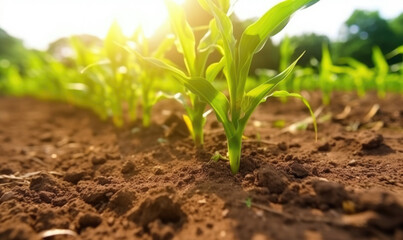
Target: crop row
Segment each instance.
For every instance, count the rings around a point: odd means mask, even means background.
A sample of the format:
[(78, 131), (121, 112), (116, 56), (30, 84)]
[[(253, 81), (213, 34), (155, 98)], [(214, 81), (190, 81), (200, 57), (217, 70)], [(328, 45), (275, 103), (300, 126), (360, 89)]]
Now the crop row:
[[(212, 15), (209, 25), (198, 29), (193, 29), (187, 21), (184, 9), (173, 1), (166, 0), (172, 34), (166, 36), (157, 48), (151, 48), (150, 40), (144, 36), (143, 30), (139, 27), (131, 37), (124, 36), (118, 24), (114, 23), (107, 34), (102, 47), (88, 47), (79, 37), (70, 37), (70, 45), (74, 56), (73, 61), (68, 64), (61, 62), (42, 52), (32, 52), (26, 56), (30, 67), (22, 71), (16, 66), (8, 65), (6, 60), (0, 60), (0, 76), (4, 76), (0, 81), (0, 89), (3, 93), (20, 96), (27, 95), (45, 99), (54, 99), (64, 101), (91, 109), (103, 119), (112, 118), (115, 125), (120, 126), (141, 118), (143, 127), (151, 126), (151, 109), (158, 101), (169, 98), (174, 99), (181, 103), (185, 109), (184, 120), (197, 147), (203, 147), (203, 130), (207, 115), (214, 112), (217, 119), (222, 125), (226, 134), (231, 171), (235, 173), (239, 170), (243, 133), (250, 117), (258, 105), (270, 97), (295, 97), (301, 99), (310, 111), (316, 129), (315, 118), (307, 101), (298, 93), (289, 93), (288, 90), (315, 89), (322, 89), (324, 102), (328, 104), (332, 90), (357, 90), (361, 95), (375, 86), (382, 97), (389, 88), (402, 90), (403, 67), (399, 73), (389, 74), (389, 67), (378, 49), (374, 48), (375, 69), (371, 69), (353, 59), (344, 59), (343, 65), (337, 66), (333, 64), (325, 45), (318, 73), (314, 68), (304, 68), (296, 67), (298, 59), (291, 63), (292, 46), (285, 40), (283, 44), (281, 64), (279, 73), (274, 75), (261, 71), (258, 78), (251, 79), (249, 72), (253, 57), (264, 45), (268, 38), (279, 32), (288, 23), (290, 16), (298, 10), (313, 4), (319, 0), (286, 0), (274, 6), (255, 22), (246, 28), (239, 39), (234, 36), (231, 18), (231, 5), (229, 0), (199, 0), (200, 7)], [(174, 47), (183, 57), (184, 68), (179, 66), (164, 55)], [(195, 36), (195, 31), (204, 31), (203, 37), (198, 41)], [(216, 61), (212, 60), (212, 53), (220, 56)], [(400, 47), (393, 54), (401, 53)], [(280, 91), (274, 91), (279, 84)]]

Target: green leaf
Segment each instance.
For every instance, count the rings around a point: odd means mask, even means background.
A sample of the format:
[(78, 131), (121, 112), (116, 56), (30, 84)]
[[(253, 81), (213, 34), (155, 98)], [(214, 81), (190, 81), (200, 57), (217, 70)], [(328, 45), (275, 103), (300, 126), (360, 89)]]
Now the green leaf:
[(233, 26), (230, 18), (226, 14), (223, 10), (218, 7), (211, 1), (199, 0), (199, 2), (204, 2), (203, 4), (208, 7), (209, 11), (213, 14), (217, 28), (220, 33), (222, 40), (222, 50), (226, 60), (225, 69), (224, 73), (227, 75), (227, 81), (231, 100), (237, 99), (236, 96), (237, 85), (236, 64), (236, 41), (233, 34)]
[(138, 54), (138, 56), (140, 56), (142, 60), (147, 62), (153, 65), (158, 68), (165, 70), (172, 74), (173, 74), (174, 77), (181, 79), (187, 79), (187, 77), (185, 73), (178, 68), (175, 67), (159, 59), (151, 57), (142, 57), (142, 56)]
[(209, 30), (201, 39), (197, 49), (198, 49), (199, 52), (211, 51), (215, 49), (217, 46), (217, 41), (219, 40), (220, 36), (220, 34), (217, 28), (216, 24), (215, 19), (212, 19), (209, 24)]
[(209, 5), (208, 1), (213, 2), (214, 2), (215, 5), (224, 12), (228, 12), (229, 9), (231, 4), (230, 0), (199, 0), (199, 4), (201, 5), (203, 9), (211, 13), (212, 15), (212, 11)]
[(188, 71), (192, 76), (195, 71), (195, 65), (194, 67), (196, 55), (195, 50), (195, 38), (191, 27), (187, 22), (183, 8), (172, 0), (165, 0), (167, 7), (172, 28), (179, 41), (177, 45), (178, 51), (182, 53), (184, 57), (186, 66)]
[(245, 114), (242, 121), (245, 124), (257, 106), (263, 101), (267, 98), (267, 97), (279, 83), (288, 77), (291, 73), (296, 64), (303, 54), (301, 54), (291, 65), (282, 72), (276, 76), (268, 80), (256, 87), (251, 90), (245, 95), (242, 106)]
[(125, 37), (119, 24), (115, 21), (114, 21), (110, 27), (104, 42), (104, 46), (106, 54), (113, 64), (121, 64), (124, 60), (125, 55), (122, 48), (117, 45), (120, 44), (125, 44), (126, 40), (126, 37)]
[(377, 70), (379, 74), (383, 74), (385, 75), (387, 74), (389, 70), (389, 66), (381, 50), (378, 46), (375, 46), (373, 49), (373, 61)]
[(228, 100), (224, 94), (216, 89), (210, 82), (205, 79), (201, 78), (193, 78), (183, 82), (188, 89), (208, 103), (214, 110), (219, 121), (225, 123), (223, 124), (228, 124), (228, 120), (229, 104)]
[(217, 76), (223, 68), (225, 65), (225, 57), (222, 57), (220, 61), (212, 64), (207, 68), (206, 73), (206, 79), (210, 82), (214, 81)]
[(291, 15), (300, 9), (312, 5), (319, 0), (286, 0), (276, 5), (265, 13), (262, 17), (245, 29), (241, 37), (238, 48), (239, 60), (239, 70), (238, 74), (242, 80), (245, 79), (244, 81), (239, 83), (238, 95), (244, 90), (246, 78), (249, 70), (253, 55), (261, 50), (269, 37), (279, 32), (288, 22)]
[(170, 65), (161, 60), (154, 58), (140, 56), (142, 55), (136, 52), (134, 53), (143, 60), (159, 68), (167, 71), (170, 73), (185, 86), (185, 87), (208, 103), (214, 110), (216, 114), (219, 121), (224, 122), (228, 122), (228, 115), (229, 105), (228, 100), (225, 95), (216, 89), (214, 87), (210, 82), (205, 79), (201, 78), (188, 78), (182, 71), (177, 68)]
[(267, 97), (294, 97), (300, 99), (306, 106), (309, 110), (311, 117), (312, 118), (315, 132), (315, 138), (317, 141), (317, 124), (315, 115), (312, 110), (309, 103), (302, 95), (295, 93), (290, 93), (286, 91), (276, 91), (274, 92)]
[(386, 58), (391, 58), (400, 54), (403, 54), (403, 45), (399, 46), (399, 47), (395, 49), (391, 52), (386, 55), (388, 57)]

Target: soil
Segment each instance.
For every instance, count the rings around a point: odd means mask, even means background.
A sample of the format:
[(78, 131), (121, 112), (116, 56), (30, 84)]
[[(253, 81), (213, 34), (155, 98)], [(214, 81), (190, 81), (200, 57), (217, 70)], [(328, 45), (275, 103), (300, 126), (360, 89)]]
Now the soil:
[(215, 152), (226, 154), (225, 136), (219, 123), (211, 115), (207, 123), (204, 149), (195, 149), (180, 117), (182, 113), (181, 107), (173, 101), (160, 102), (154, 109), (153, 124), (149, 129), (142, 129), (138, 123), (118, 130), (111, 123), (101, 121), (91, 112), (61, 103), (40, 101), (28, 98), (0, 97), (0, 239), (162, 239), (228, 239), (277, 240), (304, 239), (308, 240), (335, 239), (403, 239), (403, 97), (389, 94), (385, 99), (379, 100), (372, 93), (361, 100), (352, 94), (336, 93), (330, 106), (320, 108), (320, 96), (316, 93), (304, 93), (315, 109), (321, 109), (318, 119), (318, 141), (310, 124), (305, 131), (287, 131), (279, 126), (287, 126), (310, 117), (302, 103), (290, 99), (286, 104), (270, 100), (259, 107), (246, 130), (240, 172), (235, 175), (231, 174), (228, 161), (222, 160), (215, 162), (210, 159)]

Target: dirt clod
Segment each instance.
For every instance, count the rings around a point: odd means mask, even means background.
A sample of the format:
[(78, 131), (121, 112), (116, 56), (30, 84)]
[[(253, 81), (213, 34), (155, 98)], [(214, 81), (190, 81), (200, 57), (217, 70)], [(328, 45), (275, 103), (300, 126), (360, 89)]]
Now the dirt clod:
[(290, 172), (294, 177), (299, 178), (304, 178), (308, 176), (309, 175), (309, 171), (301, 164), (295, 162), (290, 165)]
[(40, 193), (39, 191), (39, 196), (42, 201), (46, 203), (51, 203), (53, 198), (55, 197), (55, 194), (50, 192), (42, 191)]
[(338, 183), (332, 182), (321, 181), (318, 181), (314, 182), (313, 187), (317, 196), (317, 199), (319, 204), (321, 208), (333, 207), (340, 208), (342, 205), (343, 201), (347, 200), (347, 193), (344, 188), (344, 186)]
[(160, 166), (155, 166), (153, 169), (154, 174), (157, 175), (163, 175), (164, 173), (164, 169)]
[(152, 222), (148, 224), (148, 228), (151, 236), (153, 240), (168, 240), (173, 239), (175, 231), (174, 230), (171, 226), (164, 224), (158, 219), (158, 220)]
[(285, 151), (288, 149), (288, 145), (284, 142), (281, 142), (277, 144), (277, 146), (280, 150)]
[(160, 196), (148, 198), (129, 214), (128, 219), (146, 228), (148, 224), (156, 220), (160, 220), (164, 224), (171, 223), (175, 224), (179, 224), (184, 221), (185, 215), (181, 209), (180, 205), (172, 200), (169, 196), (165, 195), (160, 195)]
[(122, 189), (115, 193), (111, 198), (109, 203), (109, 207), (119, 214), (122, 214), (128, 211), (133, 205), (133, 203), (135, 199), (135, 194), (134, 192), (127, 189)]
[(78, 228), (81, 230), (85, 228), (90, 227), (94, 228), (98, 226), (102, 223), (102, 219), (98, 214), (92, 213), (86, 213), (79, 218), (78, 223), (79, 224)]
[(321, 152), (327, 152), (331, 150), (331, 146), (330, 146), (329, 142), (325, 142), (325, 143), (320, 144), (317, 146), (317, 150)]
[(86, 176), (86, 172), (84, 171), (73, 171), (65, 174), (64, 179), (66, 181), (71, 183), (76, 184)]
[(96, 155), (98, 156), (93, 156), (91, 159), (92, 164), (95, 165), (99, 165), (104, 164), (107, 160), (104, 155), (103, 157), (102, 155), (100, 156)]
[(353, 159), (349, 161), (348, 164), (350, 166), (356, 166), (358, 164), (357, 160)]
[(24, 223), (14, 224), (16, 223), (10, 222), (5, 222), (7, 223), (2, 223), (2, 225), (0, 229), (0, 239), (15, 240), (39, 240), (41, 239), (28, 224)]
[(135, 166), (133, 162), (129, 160), (125, 162), (122, 167), (121, 172), (121, 173), (126, 174), (132, 173), (135, 169)]
[(48, 132), (45, 133), (40, 136), (39, 135), (39, 140), (43, 142), (48, 142), (52, 141), (53, 135), (52, 137), (52, 133)]
[(52, 179), (52, 177), (46, 174), (40, 174), (39, 176), (35, 177), (31, 180), (30, 187), (31, 190), (38, 191), (42, 191), (57, 192), (57, 186), (56, 182)]
[(380, 147), (384, 140), (382, 135), (380, 134), (368, 131), (364, 131), (366, 132), (361, 132), (358, 137), (362, 147), (362, 149), (368, 150), (373, 149)]
[(284, 174), (273, 167), (271, 166), (267, 166), (263, 168), (258, 170), (257, 177), (259, 187), (260, 186), (267, 187), (271, 193), (275, 193), (278, 194), (283, 192), (286, 188), (288, 184), (288, 181)]

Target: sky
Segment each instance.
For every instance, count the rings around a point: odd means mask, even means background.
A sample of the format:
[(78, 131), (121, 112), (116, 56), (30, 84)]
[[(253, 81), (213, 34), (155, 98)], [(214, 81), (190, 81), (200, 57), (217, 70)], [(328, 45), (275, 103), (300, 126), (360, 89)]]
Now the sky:
[[(49, 43), (62, 37), (77, 34), (91, 34), (103, 38), (106, 34), (111, 23), (116, 19), (122, 27), (126, 34), (130, 35), (140, 23), (143, 27), (147, 35), (151, 36), (161, 23), (166, 21), (167, 13), (162, 0), (55, 0), (0, 0), (0, 26), (10, 34), (23, 40), (25, 45), (30, 48), (46, 49)], [(285, 35), (297, 35), (311, 32), (328, 35), (331, 39), (337, 39), (343, 22), (350, 16), (355, 9), (379, 10), (382, 17), (389, 19), (397, 16), (403, 12), (403, 0), (320, 0), (318, 3), (307, 9), (297, 12), (283, 31), (273, 38), (277, 42)], [(245, 19), (261, 15), (281, 0), (238, 0), (234, 9), (239, 18)], [(174, 0), (180, 3), (184, 0)]]

